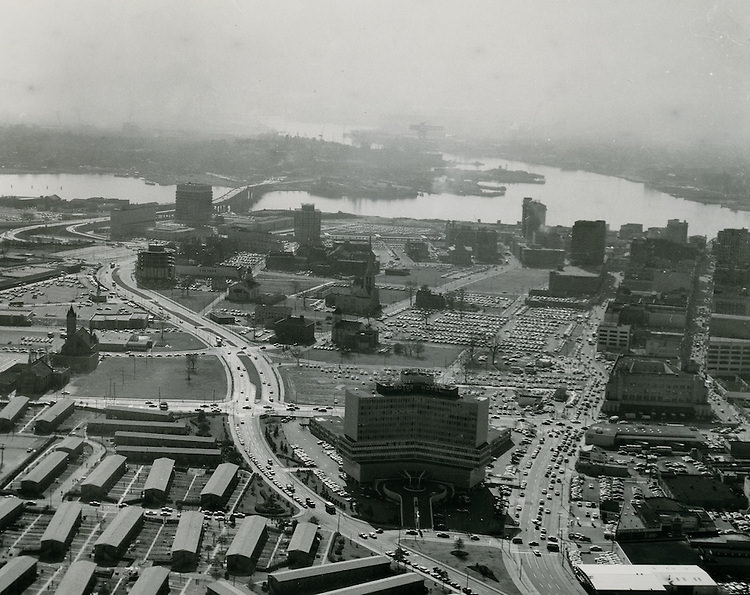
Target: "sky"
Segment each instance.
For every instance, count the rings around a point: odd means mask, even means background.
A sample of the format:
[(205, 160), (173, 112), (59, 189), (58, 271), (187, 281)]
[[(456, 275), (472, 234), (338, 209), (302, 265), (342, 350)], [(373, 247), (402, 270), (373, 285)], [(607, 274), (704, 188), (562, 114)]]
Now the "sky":
[(3, 0), (0, 4), (0, 123), (116, 126), (132, 121), (146, 128), (182, 128), (243, 134), (268, 119), (304, 122), (330, 122), (352, 127), (423, 121), (444, 125), (449, 133), (476, 132), (502, 135), (530, 133), (542, 137), (623, 134), (652, 141), (745, 143), (750, 139), (750, 3), (745, 0), (314, 0), (310, 1), (178, 0)]

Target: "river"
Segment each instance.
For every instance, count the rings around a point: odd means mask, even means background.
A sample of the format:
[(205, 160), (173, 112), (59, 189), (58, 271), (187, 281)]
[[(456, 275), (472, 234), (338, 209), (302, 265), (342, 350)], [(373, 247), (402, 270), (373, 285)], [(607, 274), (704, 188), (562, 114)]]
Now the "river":
[[(718, 205), (710, 205), (689, 201), (647, 188), (643, 184), (605, 175), (491, 158), (467, 157), (462, 166), (468, 168), (489, 168), (501, 165), (510, 169), (521, 169), (545, 175), (546, 184), (507, 184), (507, 194), (502, 197), (484, 197), (462, 196), (446, 193), (426, 195), (410, 199), (379, 200), (356, 198), (321, 198), (302, 192), (279, 191), (268, 193), (255, 205), (255, 209), (297, 209), (302, 202), (312, 202), (322, 211), (423, 219), (437, 219), (513, 223), (520, 221), (522, 198), (528, 195), (547, 204), (547, 225), (569, 225), (579, 219), (604, 219), (613, 230), (625, 223), (642, 223), (645, 227), (664, 227), (668, 219), (675, 218), (689, 221), (689, 234), (714, 237), (719, 230), (731, 227), (750, 227), (750, 212), (737, 212)], [(56, 194), (66, 199), (98, 196), (127, 199), (135, 203), (151, 202), (169, 203), (174, 201), (175, 186), (146, 185), (142, 179), (118, 177), (111, 175), (44, 174), (0, 175), (0, 195), (34, 196)], [(214, 186), (214, 197), (219, 196), (230, 189)], [(484, 164), (480, 166), (468, 165), (478, 160)]]

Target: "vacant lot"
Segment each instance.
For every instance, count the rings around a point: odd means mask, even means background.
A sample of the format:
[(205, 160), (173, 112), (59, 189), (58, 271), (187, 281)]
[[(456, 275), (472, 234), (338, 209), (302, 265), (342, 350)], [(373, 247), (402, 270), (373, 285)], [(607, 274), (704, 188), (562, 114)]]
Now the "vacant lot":
[(227, 389), (225, 372), (217, 357), (208, 355), (200, 355), (195, 371), (191, 372), (189, 381), (186, 371), (186, 362), (184, 358), (111, 357), (103, 360), (95, 371), (89, 375), (74, 376), (66, 388), (73, 395), (130, 398), (148, 400), (160, 395), (163, 400), (191, 400), (202, 401), (212, 399), (223, 400)]
[(532, 288), (545, 288), (548, 286), (549, 270), (545, 269), (536, 269), (525, 268), (521, 269), (513, 269), (507, 270), (498, 275), (465, 286), (465, 291), (495, 294), (502, 294), (519, 295), (526, 292)]
[(203, 290), (191, 290), (187, 292), (179, 288), (155, 290), (158, 293), (195, 312), (199, 312), (217, 298), (221, 296), (224, 292)]

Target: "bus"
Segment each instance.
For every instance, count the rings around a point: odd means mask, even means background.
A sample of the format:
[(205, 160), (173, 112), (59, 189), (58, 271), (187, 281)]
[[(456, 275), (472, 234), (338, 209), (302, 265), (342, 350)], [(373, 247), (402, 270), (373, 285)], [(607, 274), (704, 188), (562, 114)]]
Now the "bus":
[(327, 501), (324, 503), (325, 511), (329, 514), (334, 514), (336, 513), (336, 509), (333, 503), (329, 502), (331, 501)]

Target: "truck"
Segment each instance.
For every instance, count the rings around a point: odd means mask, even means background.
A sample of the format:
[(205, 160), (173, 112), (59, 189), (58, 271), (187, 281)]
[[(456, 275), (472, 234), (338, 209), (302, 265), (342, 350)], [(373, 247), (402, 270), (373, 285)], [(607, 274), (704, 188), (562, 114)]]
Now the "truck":
[(165, 401), (161, 401), (159, 404), (159, 409), (164, 411), (168, 410), (168, 403)]

